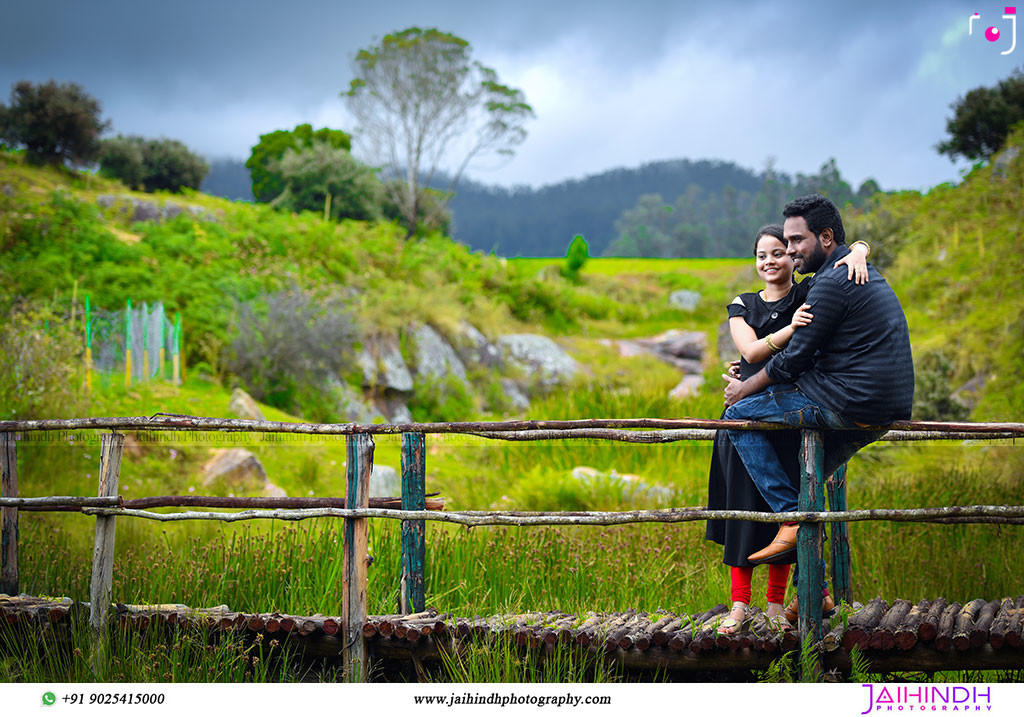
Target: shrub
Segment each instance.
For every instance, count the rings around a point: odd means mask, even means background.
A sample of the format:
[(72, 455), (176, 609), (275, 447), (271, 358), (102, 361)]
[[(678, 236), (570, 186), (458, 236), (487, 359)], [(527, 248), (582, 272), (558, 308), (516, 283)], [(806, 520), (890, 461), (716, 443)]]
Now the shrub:
[(0, 334), (0, 364), (5, 368), (0, 373), (0, 420), (31, 419), (73, 417), (84, 414), (84, 383), (80, 358), (80, 342), (69, 323), (46, 309), (15, 305), (4, 310), (4, 327)]
[(0, 105), (0, 140), (15, 146), (25, 147), (28, 160), (40, 164), (85, 164), (95, 159), (99, 150), (99, 136), (110, 124), (100, 120), (101, 105), (78, 85), (73, 83), (57, 84), (53, 79), (37, 85), (27, 81), (18, 82), (12, 88), (10, 106)]
[(568, 247), (565, 266), (563, 272), (564, 275), (574, 281), (578, 281), (579, 273), (589, 257), (588, 246), (582, 235), (577, 234)]
[(119, 179), (132, 189), (143, 189), (148, 192), (162, 190), (177, 192), (184, 188), (198, 189), (209, 168), (208, 164), (179, 141), (166, 139), (154, 140), (137, 136), (119, 137), (103, 141), (100, 154), (101, 174)]
[(952, 397), (951, 381), (953, 377), (953, 366), (948, 356), (940, 350), (934, 350), (924, 353), (915, 363), (915, 389), (913, 411), (913, 419), (918, 420), (943, 421), (956, 421), (965, 419), (969, 413), (969, 409), (955, 401)]
[(268, 295), (260, 301), (239, 305), (233, 327), (234, 335), (225, 359), (225, 367), (242, 381), (254, 397), (278, 408), (301, 413), (303, 409), (313, 409), (321, 415), (324, 411), (317, 400), (324, 395), (328, 377), (333, 374), (344, 375), (352, 364), (352, 348), (357, 336), (356, 328), (346, 305), (338, 299), (330, 298), (322, 299), (299, 289), (293, 288)]

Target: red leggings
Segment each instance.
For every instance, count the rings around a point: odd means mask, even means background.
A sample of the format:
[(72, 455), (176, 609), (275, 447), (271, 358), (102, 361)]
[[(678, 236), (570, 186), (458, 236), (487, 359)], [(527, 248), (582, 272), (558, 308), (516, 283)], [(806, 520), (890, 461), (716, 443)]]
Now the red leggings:
[[(768, 564), (768, 576), (767, 601), (774, 603), (783, 603), (791, 567), (791, 564)], [(750, 604), (752, 575), (754, 566), (744, 567), (733, 567), (731, 569), (731, 585), (732, 601)]]

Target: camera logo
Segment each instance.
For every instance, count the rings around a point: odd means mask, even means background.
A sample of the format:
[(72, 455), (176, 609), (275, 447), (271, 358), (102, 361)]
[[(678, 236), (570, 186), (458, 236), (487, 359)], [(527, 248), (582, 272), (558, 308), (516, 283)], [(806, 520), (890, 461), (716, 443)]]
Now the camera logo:
[[(1010, 48), (1000, 53), (1002, 55), (1006, 55), (1010, 54), (1014, 51), (1016, 44), (1016, 7), (1005, 7), (1002, 19), (1010, 21), (1011, 44)], [(1002, 38), (1003, 34), (999, 27), (991, 26), (984, 30), (986, 40), (993, 43), (998, 41)], [(980, 19), (980, 14), (976, 12), (969, 17), (969, 36), (973, 36), (973, 26), (975, 21)]]

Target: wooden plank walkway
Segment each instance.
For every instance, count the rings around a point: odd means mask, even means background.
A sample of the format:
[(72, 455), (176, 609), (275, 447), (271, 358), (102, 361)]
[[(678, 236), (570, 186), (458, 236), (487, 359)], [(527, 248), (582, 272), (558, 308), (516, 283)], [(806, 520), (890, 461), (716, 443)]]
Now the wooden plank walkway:
[[(728, 609), (721, 604), (701, 613), (642, 612), (569, 614), (556, 611), (466, 618), (429, 610), (409, 615), (369, 616), (361, 629), (370, 659), (439, 660), (443, 651), (458, 650), (473, 642), (486, 643), (505, 640), (526, 650), (552, 651), (562, 644), (602, 656), (629, 669), (694, 670), (765, 669), (775, 658), (799, 647), (796, 630), (773, 630), (758, 613), (748, 630), (732, 636), (717, 636), (715, 628)], [(830, 628), (826, 621), (820, 646), (824, 669), (849, 670), (849, 652), (856, 644), (870, 661), (872, 671), (1024, 669), (1024, 596), (994, 600), (975, 599), (963, 605), (940, 598), (917, 603), (896, 599), (891, 605), (878, 597)], [(123, 629), (138, 630), (191, 626), (255, 639), (257, 634), (295, 647), (309, 658), (339, 658), (342, 652), (343, 618), (336, 616), (236, 612), (225, 606), (196, 609), (181, 604), (129, 605), (114, 604), (110, 620)], [(88, 620), (88, 605), (63, 598), (10, 597), (0, 594), (0, 623), (57, 637), (68, 636), (73, 619)]]

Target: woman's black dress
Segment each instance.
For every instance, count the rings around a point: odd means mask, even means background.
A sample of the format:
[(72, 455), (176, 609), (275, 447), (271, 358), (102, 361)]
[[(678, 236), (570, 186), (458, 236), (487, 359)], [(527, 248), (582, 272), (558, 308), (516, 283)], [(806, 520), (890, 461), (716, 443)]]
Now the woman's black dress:
[[(715, 510), (742, 510), (772, 512), (754, 484), (729, 438), (726, 431), (717, 431), (714, 443), (714, 450), (709, 473), (708, 508)], [(778, 532), (778, 524), (731, 520), (708, 520), (705, 538), (724, 545), (723, 563), (732, 566), (750, 566), (747, 556), (767, 546)], [(787, 296), (775, 302), (766, 302), (756, 293), (740, 294), (743, 306), (733, 303), (728, 305), (729, 317), (741, 316), (755, 331), (757, 337), (762, 338), (787, 326), (795, 312), (805, 301), (809, 286), (806, 282), (795, 285)], [(792, 484), (799, 490), (798, 431), (771, 431), (770, 439)], [(745, 359), (741, 359), (740, 372), (744, 380), (756, 374), (768, 361), (748, 365)], [(795, 562), (795, 554), (791, 559), (779, 562)]]

